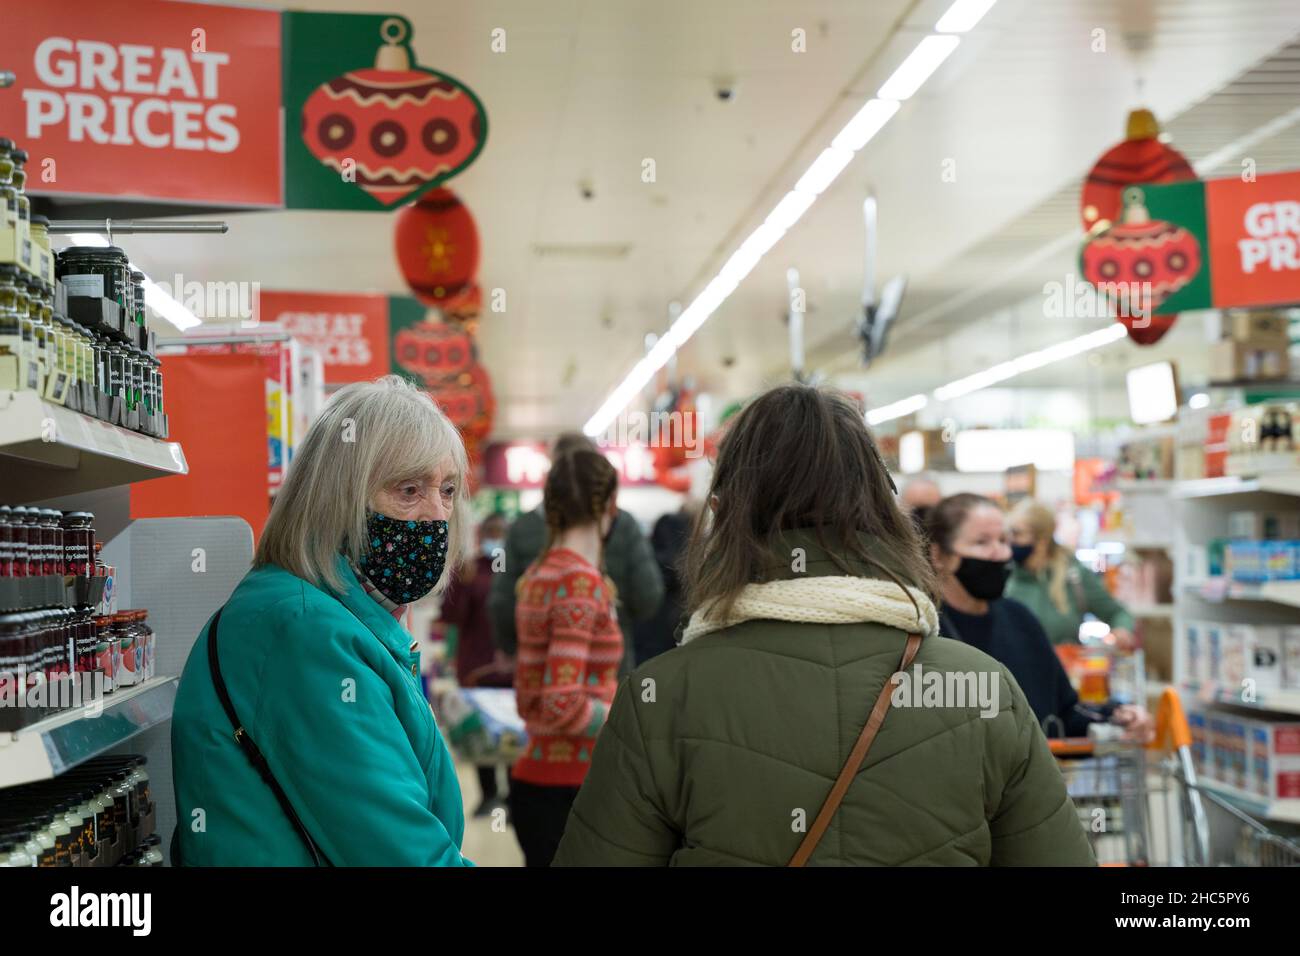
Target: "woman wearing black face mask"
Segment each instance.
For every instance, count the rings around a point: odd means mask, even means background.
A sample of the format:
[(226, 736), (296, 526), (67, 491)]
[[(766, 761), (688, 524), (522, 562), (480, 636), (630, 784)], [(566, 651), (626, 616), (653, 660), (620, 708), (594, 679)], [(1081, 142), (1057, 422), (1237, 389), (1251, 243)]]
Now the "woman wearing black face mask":
[(928, 514), (928, 534), (932, 561), (939, 575), (942, 601), (941, 634), (973, 645), (1003, 663), (1015, 677), (1048, 736), (1085, 736), (1089, 722), (1109, 720), (1126, 727), (1131, 735), (1142, 738), (1150, 735), (1150, 717), (1143, 708), (1127, 706), (1094, 710), (1082, 707), (1065, 671), (1040, 623), (1024, 605), (1002, 595), (1011, 573), (1012, 550), (1008, 542), (1003, 512), (992, 500), (969, 493), (946, 497)]

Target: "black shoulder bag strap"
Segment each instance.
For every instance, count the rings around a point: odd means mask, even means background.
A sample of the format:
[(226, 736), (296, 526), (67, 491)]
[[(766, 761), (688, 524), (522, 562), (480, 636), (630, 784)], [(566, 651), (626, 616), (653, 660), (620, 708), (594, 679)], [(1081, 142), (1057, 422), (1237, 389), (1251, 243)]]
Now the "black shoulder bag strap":
[(218, 609), (211, 622), (208, 635), (208, 661), (216, 694), (234, 730), (234, 738), (259, 774), (274, 794), (287, 817), (305, 844), (316, 866), (333, 865), (317, 846), (300, 820), (287, 796), (274, 777), (264, 756), (239, 719), (229, 696), (220, 668), (217, 641), (221, 609)]

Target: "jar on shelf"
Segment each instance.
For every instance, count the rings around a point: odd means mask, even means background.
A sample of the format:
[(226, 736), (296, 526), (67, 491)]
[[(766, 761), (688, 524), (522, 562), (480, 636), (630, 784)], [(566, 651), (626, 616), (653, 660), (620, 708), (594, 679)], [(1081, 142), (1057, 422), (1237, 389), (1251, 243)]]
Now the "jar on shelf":
[(42, 575), (62, 575), (64, 549), (62, 528), (60, 523), (61, 513), (54, 509), (39, 509), (42, 552)]
[(14, 577), (14, 549), (12, 519), (12, 509), (6, 505), (0, 505), (0, 577)]
[(75, 246), (62, 251), (57, 258), (56, 272), (69, 296), (103, 297), (116, 302), (122, 311), (122, 326), (126, 324), (131, 297), (129, 260), (126, 253), (119, 247)]
[(16, 228), (19, 220), (18, 191), (10, 184), (0, 184), (0, 228), (12, 230)]
[(15, 506), (10, 509), (10, 521), (13, 561), (11, 573), (13, 577), (29, 577), (29, 564), (30, 560), (27, 521), (26, 517), (27, 509), (23, 506)]
[[(17, 281), (19, 268), (11, 264), (1, 264), (0, 269), (0, 374), (13, 374), (21, 383), (21, 364), (24, 355), (21, 317), (19, 307)], [(8, 356), (13, 356), (18, 364), (12, 373), (6, 373), (2, 366)]]
[(33, 247), (39, 247), (48, 258), (52, 253), (49, 237), (49, 219), (41, 215), (32, 215), (30, 222), (30, 236)]
[(114, 639), (118, 650), (115, 662), (115, 685), (118, 689), (132, 687), (139, 682), (136, 655), (135, 638), (131, 628), (131, 612), (122, 611), (113, 616), (113, 629)]
[(92, 512), (80, 511), (70, 511), (63, 514), (60, 522), (63, 528), (64, 567), (62, 574), (88, 578), (93, 575), (94, 516)]
[(93, 618), (95, 633), (94, 671), (97, 676), (93, 678), (102, 686), (104, 693), (112, 693), (116, 688), (116, 675), (114, 666), (117, 654), (121, 651), (115, 651), (116, 641), (113, 630), (113, 615), (100, 615)]
[(0, 186), (8, 186), (12, 187), (16, 166), (13, 156), (13, 152), (17, 147), (14, 141), (4, 137), (0, 137)]
[(133, 321), (139, 327), (144, 327), (146, 322), (145, 311), (146, 311), (145, 282), (146, 277), (142, 272), (132, 271), (130, 275), (133, 291)]
[(29, 155), (25, 149), (17, 148), (11, 149), (11, 154), (14, 164), (14, 170), (12, 174), (12, 185), (20, 192), (24, 191), (27, 174), (25, 169), (25, 165), (29, 158)]

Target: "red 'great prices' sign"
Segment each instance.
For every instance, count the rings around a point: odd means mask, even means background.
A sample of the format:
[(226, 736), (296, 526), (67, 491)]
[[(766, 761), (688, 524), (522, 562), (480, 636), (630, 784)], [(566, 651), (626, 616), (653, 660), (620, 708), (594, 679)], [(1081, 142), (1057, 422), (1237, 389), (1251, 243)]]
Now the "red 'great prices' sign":
[(1211, 251), (1211, 277), (1215, 303), (1223, 306), (1289, 304), (1300, 301), (1300, 171), (1262, 176), (1250, 182), (1228, 179), (1206, 183), (1206, 205)]
[(30, 153), (28, 192), (162, 199), (215, 204), (274, 206), (282, 204), (280, 120), (280, 16), (279, 12), (157, 0), (41, 0), (10, 11), (0, 29), (0, 65), (16, 73), (15, 89), (0, 92), (0, 131)]
[(389, 299), (383, 295), (261, 291), (256, 317), (259, 324), (280, 327), (322, 355), (326, 383), (331, 385), (372, 379), (390, 372), (389, 341)]

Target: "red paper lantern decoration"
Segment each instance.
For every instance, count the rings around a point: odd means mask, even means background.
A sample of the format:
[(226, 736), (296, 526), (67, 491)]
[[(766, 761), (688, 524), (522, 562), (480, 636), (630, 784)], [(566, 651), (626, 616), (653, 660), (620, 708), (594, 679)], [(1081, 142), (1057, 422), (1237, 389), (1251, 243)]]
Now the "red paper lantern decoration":
[[(374, 69), (354, 70), (321, 84), (306, 101), (301, 114), (303, 143), (321, 163), (341, 173), (354, 171), (357, 185), (385, 206), (392, 206), (435, 181), (457, 172), (472, 160), (481, 146), (486, 123), (482, 107), (468, 89), (444, 74), (413, 68), (404, 43), (409, 29), (404, 21), (395, 17), (385, 20), (380, 31), (384, 44), (377, 52)], [(350, 160), (355, 168), (343, 165)]]
[(1097, 162), (1086, 177), (1081, 200), (1081, 217), (1085, 230), (1100, 229), (1116, 221), (1120, 215), (1123, 190), (1128, 186), (1140, 184), (1154, 184), (1197, 179), (1196, 174), (1183, 155), (1158, 140), (1159, 126), (1150, 110), (1140, 109), (1129, 113), (1125, 140), (1105, 153)]
[(400, 330), (394, 337), (394, 359), (399, 367), (418, 376), (429, 387), (434, 387), (470, 371), (478, 363), (473, 338), (463, 331), (442, 323), (424, 322)]
[(1173, 325), (1178, 315), (1155, 315), (1155, 310), (1193, 279), (1201, 269), (1201, 250), (1196, 237), (1186, 229), (1173, 223), (1150, 220), (1139, 189), (1126, 190), (1122, 223), (1103, 230), (1085, 244), (1082, 255), (1082, 271), (1085, 278), (1102, 289), (1118, 293), (1116, 312), (1118, 320), (1127, 327), (1129, 336), (1141, 346), (1157, 342)]
[(406, 281), (417, 298), (427, 306), (441, 307), (446, 303), (459, 300), (471, 293), (479, 263), (479, 237), (474, 219), (465, 206), (450, 190), (439, 188), (398, 213), (395, 234), (396, 256)]

